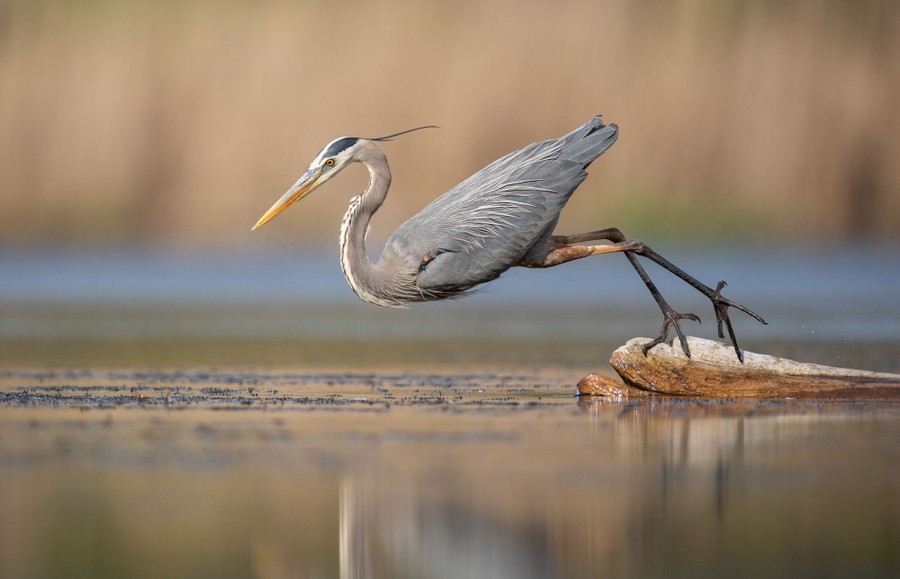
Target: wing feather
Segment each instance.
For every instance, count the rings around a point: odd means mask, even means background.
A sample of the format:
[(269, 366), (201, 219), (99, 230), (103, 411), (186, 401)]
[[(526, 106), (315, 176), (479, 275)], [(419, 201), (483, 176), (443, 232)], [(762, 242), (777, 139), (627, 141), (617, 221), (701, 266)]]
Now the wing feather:
[(449, 293), (465, 291), (475, 285), (494, 279), (518, 262), (535, 244), (543, 241), (551, 232), (565, 203), (587, 175), (585, 167), (614, 143), (618, 134), (616, 125), (603, 125), (599, 116), (562, 138), (538, 142), (500, 158), (447, 192), (399, 227), (386, 243), (385, 254), (420, 267), (416, 282), (423, 291)]

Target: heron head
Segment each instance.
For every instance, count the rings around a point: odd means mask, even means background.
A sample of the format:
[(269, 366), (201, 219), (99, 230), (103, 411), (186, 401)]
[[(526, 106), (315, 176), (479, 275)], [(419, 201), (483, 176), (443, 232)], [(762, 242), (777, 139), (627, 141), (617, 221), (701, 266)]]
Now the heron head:
[(375, 138), (343, 137), (336, 139), (327, 145), (316, 157), (310, 165), (308, 169), (297, 181), (259, 220), (251, 230), (254, 230), (266, 224), (287, 208), (304, 197), (336, 175), (347, 166), (357, 161), (367, 162), (366, 153), (372, 154), (372, 148), (380, 152), (370, 141), (388, 141), (398, 136), (414, 131), (427, 128), (438, 128), (434, 126), (423, 126), (382, 137)]
[(355, 160), (353, 154), (354, 147), (362, 140), (356, 137), (341, 137), (328, 144), (314, 159), (307, 170), (269, 210), (263, 215), (252, 229), (252, 231), (266, 224), (287, 208), (307, 195), (330, 179)]

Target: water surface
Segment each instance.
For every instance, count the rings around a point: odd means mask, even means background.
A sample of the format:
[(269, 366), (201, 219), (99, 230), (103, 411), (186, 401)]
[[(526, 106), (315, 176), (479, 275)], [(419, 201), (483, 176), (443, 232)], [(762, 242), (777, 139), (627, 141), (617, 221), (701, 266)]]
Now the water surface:
[(620, 403), (574, 399), (564, 377), (549, 375), (348, 374), (169, 372), (64, 372), (7, 372), (2, 379), (0, 458), (0, 559), (4, 576), (414, 577), (777, 576), (891, 576), (900, 571), (900, 406), (893, 402), (755, 402), (648, 400)]
[[(900, 406), (894, 401), (578, 400), (573, 385), (586, 372), (604, 370), (611, 350), (635, 335), (652, 335), (660, 321), (654, 305), (624, 259), (575, 264), (551, 271), (516, 271), (470, 299), (385, 311), (357, 302), (330, 258), (295, 256), (0, 253), (0, 576), (19, 577), (248, 577), (673, 577), (728, 576), (890, 577), (900, 575)], [(896, 251), (686, 254), (671, 258), (710, 283), (726, 278), (729, 294), (768, 317), (769, 327), (734, 316), (744, 346), (808, 361), (897, 372), (900, 355), (899, 269)], [(688, 330), (704, 338), (715, 336), (709, 305), (660, 276), (660, 286), (678, 308), (699, 313), (705, 322)]]
[[(633, 336), (653, 336), (661, 322), (656, 306), (626, 260), (613, 256), (584, 260), (549, 270), (514, 269), (466, 299), (415, 305), (407, 309), (380, 309), (358, 301), (343, 279), (335, 256), (327, 254), (172, 254), (156, 252), (7, 252), (0, 255), (0, 364), (46, 366), (174, 365), (185, 366), (257, 365), (323, 366), (362, 370), (385, 366), (520, 367), (569, 367), (589, 371), (605, 365), (610, 352)], [(712, 286), (721, 278), (729, 283), (726, 294), (763, 314), (770, 323), (765, 327), (738, 313), (733, 316), (741, 343), (764, 353), (788, 355), (805, 361), (900, 372), (900, 306), (896, 300), (900, 278), (900, 249), (865, 248), (775, 252), (770, 249), (704, 251), (677, 249), (667, 252), (673, 261)], [(698, 313), (704, 324), (685, 323), (685, 332), (714, 339), (715, 326), (709, 302), (658, 267), (647, 269), (676, 310)]]

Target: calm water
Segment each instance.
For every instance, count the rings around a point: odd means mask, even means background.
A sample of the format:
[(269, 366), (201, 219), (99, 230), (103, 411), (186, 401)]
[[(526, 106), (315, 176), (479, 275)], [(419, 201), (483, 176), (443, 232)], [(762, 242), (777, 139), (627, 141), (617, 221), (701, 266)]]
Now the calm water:
[[(515, 269), (467, 299), (383, 310), (358, 301), (342, 279), (335, 255), (217, 255), (213, 254), (0, 252), (0, 365), (172, 365), (203, 366), (272, 364), (366, 370), (373, 367), (445, 364), (496, 368), (532, 364), (587, 370), (605, 366), (610, 351), (633, 336), (650, 336), (659, 330), (660, 315), (648, 293), (624, 259), (595, 258), (544, 271)], [(719, 252), (668, 251), (672, 260), (710, 285), (722, 278), (729, 283), (726, 294), (763, 314), (771, 324), (765, 327), (737, 313), (733, 319), (744, 346), (814, 362), (900, 372), (900, 249), (877, 249), (814, 251), (731, 250)], [(675, 308), (698, 313), (704, 324), (685, 324), (685, 330), (701, 337), (715, 338), (714, 320), (706, 299), (656, 267), (648, 269)]]
[[(136, 254), (6, 254), (0, 262), (0, 577), (599, 577), (798, 576), (821, 577), (894, 577), (900, 572), (900, 404), (891, 401), (759, 402), (648, 400), (614, 403), (575, 399), (573, 384), (584, 373), (605, 369), (609, 351), (634, 335), (650, 335), (660, 324), (652, 302), (628, 266), (616, 260), (543, 272), (519, 271), (470, 299), (403, 310), (381, 310), (356, 302), (330, 257), (279, 256), (266, 258)], [(767, 328), (736, 317), (738, 334), (753, 349), (823, 363), (898, 372), (900, 325), (898, 252), (741, 254), (736, 258), (673, 252), (671, 258), (706, 281), (728, 280), (730, 295), (770, 318)], [(705, 319), (689, 332), (713, 338), (714, 324), (705, 303), (661, 280), (671, 300)]]

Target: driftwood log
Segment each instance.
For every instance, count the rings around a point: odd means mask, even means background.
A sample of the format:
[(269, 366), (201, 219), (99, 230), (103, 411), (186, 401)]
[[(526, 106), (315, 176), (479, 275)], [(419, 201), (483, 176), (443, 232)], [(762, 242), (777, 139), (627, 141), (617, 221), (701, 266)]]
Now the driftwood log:
[(656, 394), (715, 398), (900, 398), (900, 375), (809, 364), (772, 356), (744, 351), (745, 363), (741, 364), (730, 347), (718, 342), (692, 337), (687, 337), (692, 357), (685, 356), (676, 340), (675, 347), (661, 343), (644, 356), (641, 347), (649, 339), (636, 337), (612, 353), (610, 364), (625, 383), (595, 373), (579, 381), (578, 394), (630, 397)]

